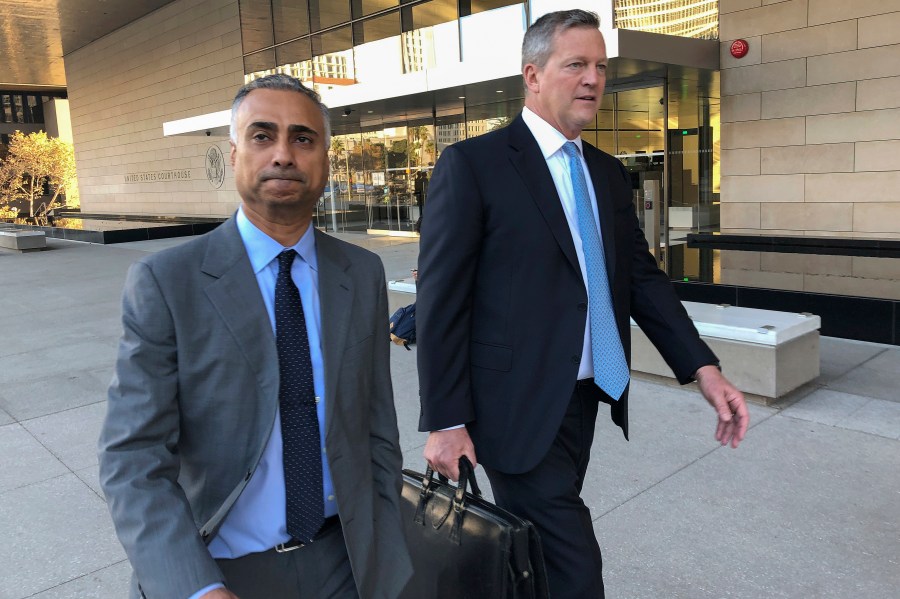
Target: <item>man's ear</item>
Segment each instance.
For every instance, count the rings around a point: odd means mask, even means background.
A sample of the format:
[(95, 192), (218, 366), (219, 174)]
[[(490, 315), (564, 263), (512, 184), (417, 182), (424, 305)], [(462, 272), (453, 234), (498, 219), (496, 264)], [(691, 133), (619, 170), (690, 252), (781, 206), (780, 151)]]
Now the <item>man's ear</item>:
[(235, 163), (236, 145), (233, 141), (229, 140), (230, 148), (230, 164), (233, 168)]
[(527, 90), (533, 93), (538, 93), (540, 90), (540, 84), (539, 80), (540, 70), (536, 65), (530, 63), (523, 66), (523, 76), (524, 84)]

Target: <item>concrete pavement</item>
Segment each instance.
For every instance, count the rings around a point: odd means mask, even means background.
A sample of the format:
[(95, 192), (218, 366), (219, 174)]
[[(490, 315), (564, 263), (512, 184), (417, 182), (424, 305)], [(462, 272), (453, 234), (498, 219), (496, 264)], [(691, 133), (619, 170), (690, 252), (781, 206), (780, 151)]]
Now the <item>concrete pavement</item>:
[[(607, 595), (610, 599), (829, 598), (879, 599), (899, 596), (900, 576), (900, 347), (822, 338), (821, 377), (772, 407), (751, 405), (752, 429), (738, 451), (718, 447), (713, 437), (715, 415), (695, 391), (636, 379), (632, 391), (632, 440), (628, 443), (601, 412), (584, 495), (594, 514), (594, 526), (604, 552)], [(185, 241), (177, 239), (104, 246), (50, 239), (47, 251), (24, 254), (0, 252), (0, 529), (0, 599), (123, 598), (130, 568), (116, 539), (97, 482), (96, 444), (119, 335), (119, 298), (127, 266), (143, 254)], [(417, 432), (418, 404), (415, 352), (392, 345), (392, 372), (406, 466), (421, 470), (425, 435)], [(419, 250), (415, 240), (342, 235), (381, 254), (389, 279), (408, 277)], [(391, 309), (413, 301), (413, 296), (391, 292)]]

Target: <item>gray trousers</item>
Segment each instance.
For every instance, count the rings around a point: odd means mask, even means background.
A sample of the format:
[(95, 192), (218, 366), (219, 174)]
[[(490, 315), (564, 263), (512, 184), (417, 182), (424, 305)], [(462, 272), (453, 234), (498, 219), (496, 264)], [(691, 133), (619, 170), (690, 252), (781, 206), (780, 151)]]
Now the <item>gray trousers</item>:
[(284, 553), (278, 553), (274, 549), (237, 558), (216, 560), (224, 575), (226, 587), (241, 599), (271, 599), (275, 597), (286, 599), (358, 599), (341, 528), (337, 526), (309, 545)]

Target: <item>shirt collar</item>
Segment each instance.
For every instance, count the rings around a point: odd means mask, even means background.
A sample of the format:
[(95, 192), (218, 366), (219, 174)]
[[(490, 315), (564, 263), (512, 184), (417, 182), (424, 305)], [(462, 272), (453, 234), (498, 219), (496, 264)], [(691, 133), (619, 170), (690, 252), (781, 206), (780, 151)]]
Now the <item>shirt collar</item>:
[(580, 152), (582, 152), (582, 140), (579, 134), (574, 140), (567, 139), (563, 134), (527, 107), (527, 106), (522, 109), (522, 118), (536, 140), (539, 146), (545, 160), (549, 159), (552, 155), (559, 151), (566, 142), (570, 141), (576, 144)]
[(257, 274), (266, 267), (283, 251), (287, 249), (294, 249), (303, 260), (309, 265), (311, 269), (317, 272), (318, 268), (315, 247), (315, 238), (312, 223), (298, 242), (293, 246), (286, 248), (263, 232), (251, 222), (244, 213), (241, 206), (237, 210), (236, 223), (239, 232), (248, 254), (254, 273)]

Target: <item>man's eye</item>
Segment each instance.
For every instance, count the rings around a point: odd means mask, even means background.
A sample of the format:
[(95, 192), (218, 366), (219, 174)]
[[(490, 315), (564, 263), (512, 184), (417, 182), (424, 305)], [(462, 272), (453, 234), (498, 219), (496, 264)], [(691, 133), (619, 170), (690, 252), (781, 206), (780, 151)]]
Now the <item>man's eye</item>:
[(298, 136), (295, 140), (296, 142), (304, 144), (307, 143), (312, 143), (312, 139), (306, 136)]
[(253, 135), (252, 139), (258, 141), (260, 141), (268, 139), (268, 136), (265, 134), (260, 132)]

